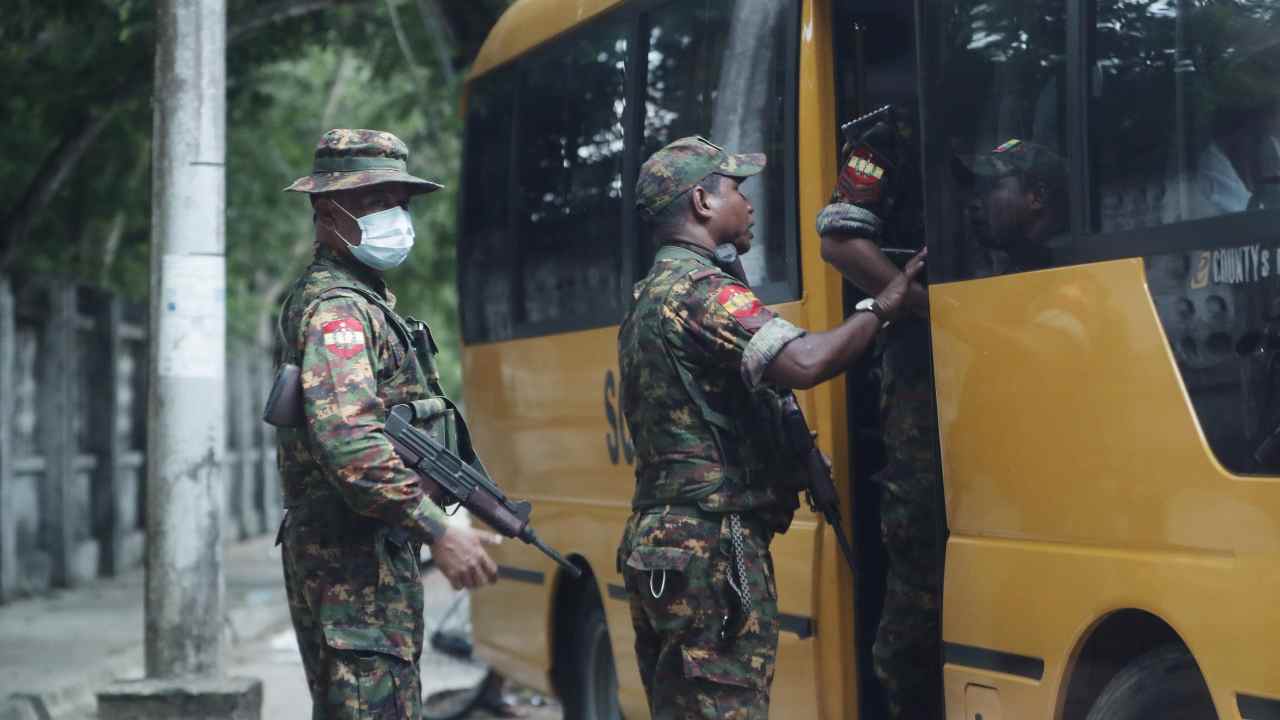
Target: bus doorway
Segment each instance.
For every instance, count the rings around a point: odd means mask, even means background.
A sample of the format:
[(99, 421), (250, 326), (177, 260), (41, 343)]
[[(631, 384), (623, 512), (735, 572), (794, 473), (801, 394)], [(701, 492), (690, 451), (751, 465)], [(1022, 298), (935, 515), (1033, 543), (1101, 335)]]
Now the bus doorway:
[[(924, 494), (934, 506), (906, 514), (913, 519), (928, 517), (937, 525), (918, 531), (937, 538), (938, 604), (941, 600), (941, 559), (945, 551), (946, 530), (937, 442), (930, 345), (926, 317), (920, 316), (882, 332), (875, 352), (865, 355), (846, 375), (849, 440), (852, 462), (848, 475), (853, 508), (852, 528), (856, 564), (853, 594), (860, 717), (889, 717), (886, 690), (876, 672), (874, 646), (885, 610), (892, 558), (882, 533), (882, 483), (904, 468), (917, 479), (932, 474), (937, 489)], [(920, 176), (919, 111), (915, 16), (912, 3), (879, 0), (874, 2), (838, 2), (833, 5), (834, 68), (840, 123), (887, 105), (893, 106), (897, 125), (897, 203), (885, 218), (885, 230), (877, 241), (884, 255), (898, 267), (924, 246), (923, 184)], [(884, 428), (884, 402), (898, 403), (893, 427), (902, 428), (902, 418), (917, 421), (931, 453), (886, 445), (903, 441)], [(930, 671), (934, 680), (894, 683), (930, 692), (941, 693), (941, 612), (935, 621), (938, 652)], [(846, 316), (853, 312), (855, 304), (872, 293), (846, 280), (843, 284), (843, 303)], [(882, 389), (886, 349), (897, 372), (894, 391), (887, 393)], [(925, 457), (935, 458), (930, 470), (917, 469), (913, 464)], [(928, 396), (904, 406), (903, 392)], [(896, 582), (908, 579), (899, 569)], [(903, 501), (899, 493), (896, 502), (900, 512)], [(900, 602), (897, 619), (905, 617)]]

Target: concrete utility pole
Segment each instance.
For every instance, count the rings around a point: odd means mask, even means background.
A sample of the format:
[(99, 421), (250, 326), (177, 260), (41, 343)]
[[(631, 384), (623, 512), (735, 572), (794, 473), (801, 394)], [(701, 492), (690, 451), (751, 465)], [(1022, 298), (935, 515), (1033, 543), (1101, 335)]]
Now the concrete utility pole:
[(226, 0), (160, 0), (157, 4), (157, 42), (153, 134), (153, 158), (149, 394), (145, 616), (146, 680), (117, 684), (99, 696), (100, 718), (259, 718), (261, 709), (261, 682), (223, 677), (224, 584), (222, 543), (223, 465), (226, 444), (225, 309), (225, 90)]

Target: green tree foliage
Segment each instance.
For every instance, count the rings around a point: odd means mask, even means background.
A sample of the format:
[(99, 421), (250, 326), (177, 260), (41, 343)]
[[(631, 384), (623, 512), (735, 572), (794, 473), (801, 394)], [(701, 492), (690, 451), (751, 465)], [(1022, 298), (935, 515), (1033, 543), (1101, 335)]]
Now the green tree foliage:
[[(403, 310), (430, 321), (442, 344), (456, 344), (456, 301), (453, 283), (455, 206), (461, 126), (459, 115), (460, 74), (510, 0), (228, 0), (228, 167), (227, 239), (230, 331), (239, 339), (270, 343), (272, 313), (288, 283), (311, 257), (311, 212), (305, 198), (280, 190), (308, 170), (315, 141), (328, 127), (370, 127), (392, 130), (410, 144), (410, 171), (445, 182), (447, 190), (416, 200), (411, 207), (420, 239), (408, 265), (391, 277)], [(14, 139), (0, 161), (0, 270), (19, 279), (41, 273), (67, 274), (142, 299), (148, 289), (151, 189), (151, 101), (155, 38), (155, 0), (11, 0), (0, 30), (0, 103)], [(457, 387), (457, 367), (445, 367), (450, 386)]]

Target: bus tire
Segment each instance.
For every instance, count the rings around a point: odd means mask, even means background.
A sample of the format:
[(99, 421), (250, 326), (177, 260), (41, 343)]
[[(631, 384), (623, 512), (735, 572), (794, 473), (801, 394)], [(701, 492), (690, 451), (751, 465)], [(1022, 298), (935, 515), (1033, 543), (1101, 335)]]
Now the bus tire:
[(1160, 647), (1141, 656), (1129, 663), (1109, 682), (1093, 705), (1087, 716), (1087, 720), (1135, 720), (1151, 718), (1166, 720), (1218, 720), (1210, 693), (1194, 659), (1182, 645), (1172, 644)]
[(618, 682), (604, 610), (597, 593), (587, 592), (582, 594), (567, 642), (565, 657), (567, 663), (559, 685), (563, 690), (564, 720), (618, 720), (622, 718), (618, 694)]

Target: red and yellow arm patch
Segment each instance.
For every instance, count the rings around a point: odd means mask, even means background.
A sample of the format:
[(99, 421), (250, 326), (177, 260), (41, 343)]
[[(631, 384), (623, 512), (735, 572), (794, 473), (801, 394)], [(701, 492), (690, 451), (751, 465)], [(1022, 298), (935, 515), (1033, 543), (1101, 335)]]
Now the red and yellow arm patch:
[(365, 338), (363, 324), (355, 318), (343, 318), (325, 323), (322, 327), (324, 347), (330, 352), (344, 359), (349, 359), (363, 351), (365, 346)]
[(719, 304), (744, 327), (753, 332), (757, 330), (774, 317), (774, 313), (762, 304), (751, 290), (741, 285), (734, 284), (723, 287), (718, 291), (716, 299)]

